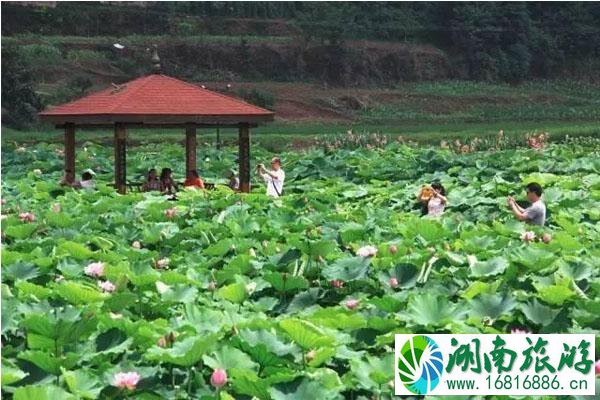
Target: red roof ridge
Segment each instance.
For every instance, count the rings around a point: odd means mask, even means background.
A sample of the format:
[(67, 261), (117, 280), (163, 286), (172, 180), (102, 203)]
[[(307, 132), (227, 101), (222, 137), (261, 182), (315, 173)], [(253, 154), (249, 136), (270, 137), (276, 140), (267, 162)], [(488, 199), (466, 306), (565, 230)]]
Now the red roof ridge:
[(236, 97), (226, 95), (216, 91), (209, 90), (193, 84), (164, 74), (160, 74), (160, 76), (167, 78), (194, 88), (202, 91), (206, 91), (219, 96), (226, 99), (231, 100), (256, 109), (260, 111), (265, 111), (269, 113), (274, 113), (271, 111), (266, 109), (252, 104), (242, 100)]
[[(122, 84), (124, 90), (127, 90), (127, 86), (133, 82), (138, 81), (143, 81), (131, 90), (125, 93), (121, 100), (113, 105), (109, 112), (112, 112), (119, 107), (135, 93), (136, 93), (147, 84), (150, 79), (153, 75), (147, 75)], [(106, 90), (112, 90), (110, 87)]]

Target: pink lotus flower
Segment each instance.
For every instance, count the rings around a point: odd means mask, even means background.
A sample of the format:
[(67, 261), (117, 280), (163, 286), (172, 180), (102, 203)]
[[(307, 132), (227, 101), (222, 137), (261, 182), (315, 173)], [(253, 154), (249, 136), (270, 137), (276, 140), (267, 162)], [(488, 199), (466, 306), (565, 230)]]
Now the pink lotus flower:
[(164, 347), (163, 348), (167, 346), (167, 339), (163, 336), (162, 336), (158, 339), (157, 344), (157, 346), (162, 347)]
[(337, 289), (342, 288), (344, 284), (344, 282), (340, 280), (335, 279), (330, 281), (331, 286)]
[(542, 236), (542, 241), (546, 244), (551, 242), (552, 238), (551, 234), (547, 233), (544, 233)]
[(513, 328), (512, 328), (510, 333), (513, 334), (528, 334), (532, 333), (526, 328), (522, 328), (517, 327)]
[(392, 254), (396, 254), (398, 250), (396, 245), (390, 245), (389, 248), (389, 252)]
[(397, 278), (393, 277), (392, 276), (389, 280), (389, 284), (391, 288), (396, 288), (398, 286), (398, 282)]
[(164, 211), (164, 215), (168, 218), (172, 218), (176, 216), (177, 212), (178, 211), (174, 208), (169, 208)]
[(137, 372), (119, 372), (114, 375), (113, 382), (113, 386), (123, 389), (135, 390), (136, 387), (141, 378)]
[(103, 275), (104, 273), (104, 263), (100, 262), (96, 262), (94, 263), (90, 263), (84, 270), (85, 274), (89, 276), (95, 277), (99, 277)]
[(132, 243), (132, 247), (136, 249), (141, 249), (141, 247), (142, 247), (140, 242), (136, 240)]
[(359, 300), (354, 299), (350, 299), (345, 302), (345, 306), (349, 309), (352, 310), (358, 307), (359, 303)]
[(369, 245), (359, 248), (358, 251), (355, 253), (359, 256), (364, 257), (371, 257), (376, 255), (377, 251), (378, 251), (376, 247)]
[(597, 360), (595, 364), (595, 373), (596, 375), (600, 375), (600, 360)]
[(108, 292), (111, 293), (115, 291), (116, 287), (112, 282), (108, 281), (100, 281), (99, 280), (98, 285), (104, 292)]
[(534, 240), (536, 236), (534, 232), (530, 231), (526, 231), (521, 234), (521, 239), (526, 242), (530, 242)]
[(36, 218), (34, 214), (29, 212), (19, 213), (19, 217), (22, 222), (26, 222), (30, 223), (34, 221), (35, 221)]
[(51, 209), (53, 212), (57, 213), (61, 212), (61, 204), (59, 203), (54, 203)]
[(156, 261), (156, 267), (159, 269), (163, 269), (168, 268), (170, 261), (168, 258), (164, 258)]
[(211, 385), (216, 388), (220, 388), (224, 386), (227, 382), (228, 379), (226, 371), (223, 369), (215, 369), (212, 374), (210, 380)]

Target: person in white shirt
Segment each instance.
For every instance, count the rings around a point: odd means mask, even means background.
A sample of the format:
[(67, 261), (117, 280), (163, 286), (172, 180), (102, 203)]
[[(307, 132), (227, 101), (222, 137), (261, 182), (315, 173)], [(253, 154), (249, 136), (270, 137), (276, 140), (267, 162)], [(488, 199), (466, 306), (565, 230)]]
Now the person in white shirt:
[(546, 207), (541, 198), (543, 191), (542, 187), (539, 183), (531, 182), (526, 187), (526, 195), (531, 204), (528, 208), (524, 209), (519, 205), (513, 197), (509, 196), (507, 200), (508, 205), (516, 218), (521, 221), (526, 221), (534, 225), (544, 226), (546, 218)]
[(266, 170), (263, 164), (259, 164), (257, 167), (257, 171), (259, 175), (263, 178), (266, 184), (266, 194), (273, 197), (280, 197), (283, 193), (283, 187), (285, 178), (285, 174), (281, 167), (281, 161), (278, 157), (274, 157), (271, 161), (272, 170)]

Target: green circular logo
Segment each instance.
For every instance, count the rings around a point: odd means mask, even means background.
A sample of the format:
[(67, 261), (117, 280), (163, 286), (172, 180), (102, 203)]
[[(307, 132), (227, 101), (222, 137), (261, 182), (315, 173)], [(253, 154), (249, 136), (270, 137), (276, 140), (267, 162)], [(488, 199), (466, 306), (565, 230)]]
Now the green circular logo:
[(407, 389), (411, 392), (418, 395), (423, 395), (429, 393), (439, 384), (443, 370), (443, 355), (436, 342), (424, 335), (417, 335), (406, 341), (402, 347), (398, 356), (398, 368), (399, 378)]

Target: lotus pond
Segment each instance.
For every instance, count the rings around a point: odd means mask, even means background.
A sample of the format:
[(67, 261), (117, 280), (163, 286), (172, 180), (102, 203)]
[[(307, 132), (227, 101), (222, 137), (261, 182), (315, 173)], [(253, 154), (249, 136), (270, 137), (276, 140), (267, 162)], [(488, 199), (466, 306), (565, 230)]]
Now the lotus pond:
[[(392, 397), (394, 333), (507, 333), (516, 328), (537, 333), (600, 332), (600, 154), (594, 145), (554, 144), (542, 150), (519, 149), (459, 154), (447, 150), (391, 144), (385, 148), (283, 153), (287, 180), (283, 199), (268, 199), (259, 181), (251, 194), (237, 194), (225, 189), (181, 192), (176, 203), (154, 194), (134, 193), (119, 196), (107, 185), (112, 179), (112, 149), (86, 142), (77, 155), (77, 167), (96, 170), (97, 191), (77, 191), (59, 187), (63, 164), (59, 145), (41, 144), (20, 147), (4, 145), (2, 157), (2, 393), (15, 399), (225, 399), (375, 399)], [(183, 148), (175, 144), (138, 146), (128, 152), (128, 178), (140, 180), (147, 168), (173, 166), (175, 173), (183, 171)], [(509, 194), (524, 199), (523, 185), (532, 181), (542, 183), (549, 216), (546, 228), (532, 227), (513, 220), (505, 201)], [(448, 190), (449, 206), (441, 219), (422, 217), (413, 200), (421, 184), (440, 180)], [(200, 149), (199, 170), (207, 182), (224, 182), (225, 171), (235, 165), (235, 150)], [(253, 163), (265, 162), (272, 154), (253, 148)], [(533, 240), (521, 240), (525, 232), (533, 232)]]

